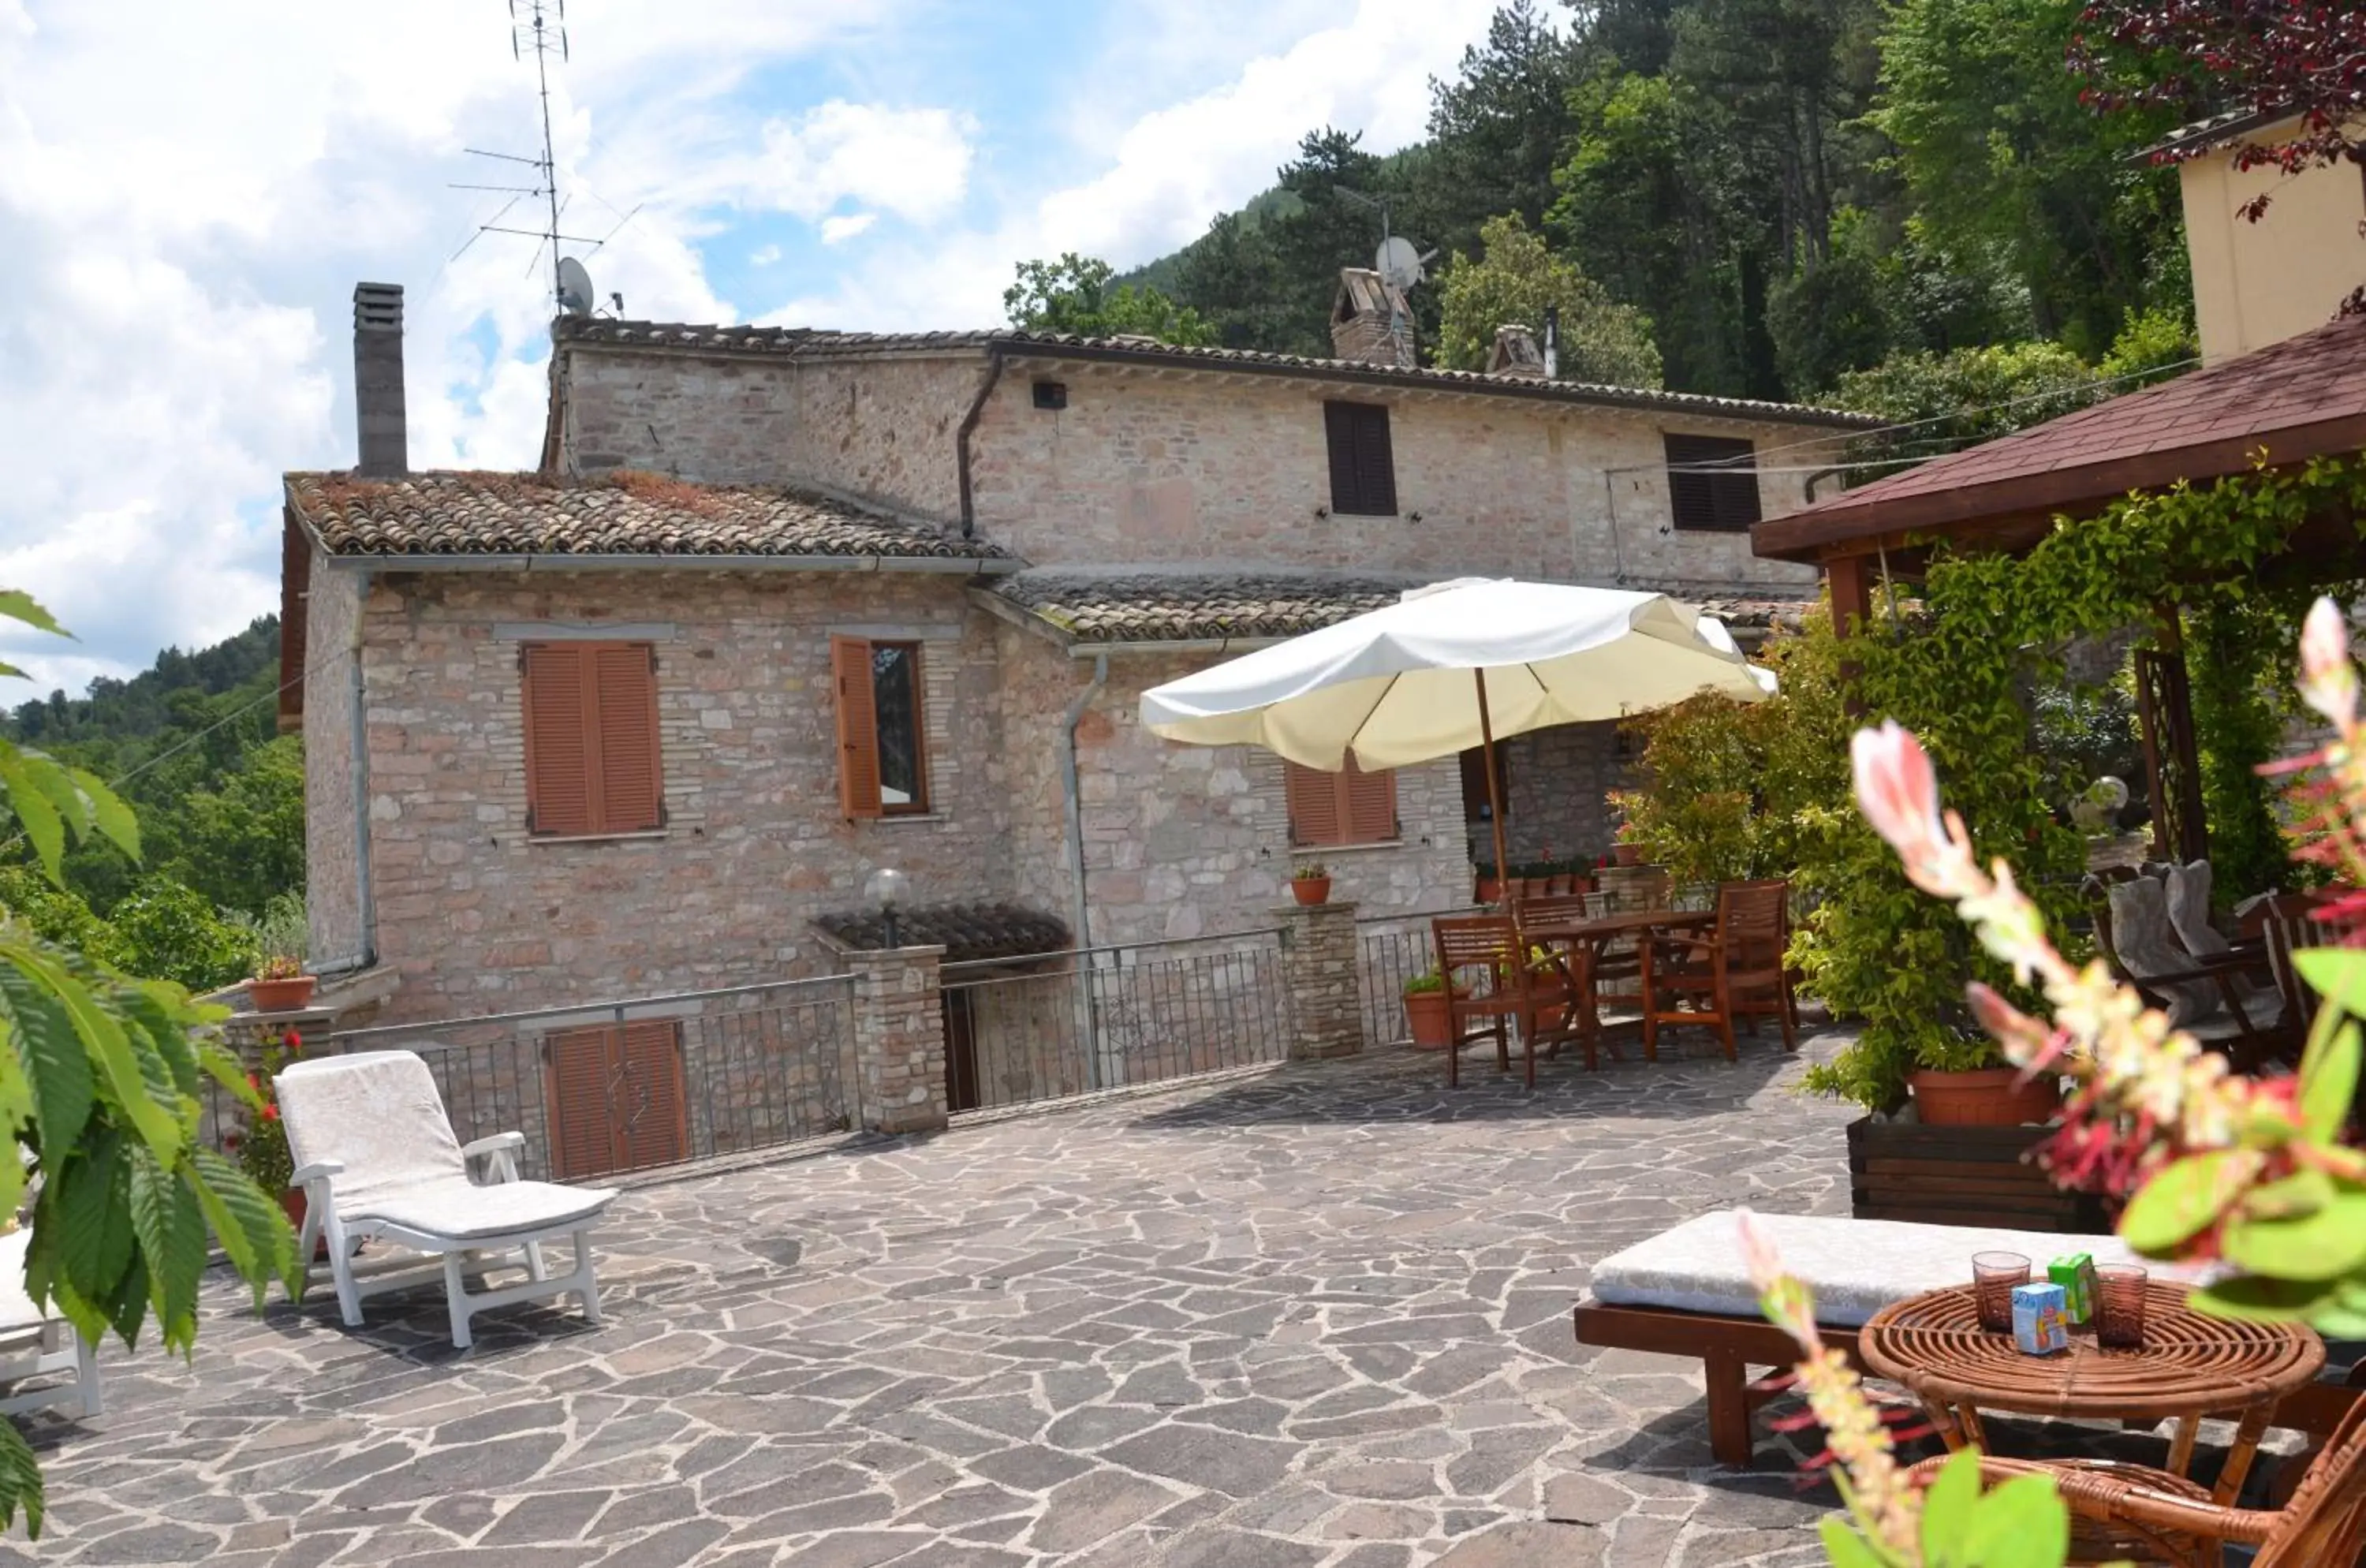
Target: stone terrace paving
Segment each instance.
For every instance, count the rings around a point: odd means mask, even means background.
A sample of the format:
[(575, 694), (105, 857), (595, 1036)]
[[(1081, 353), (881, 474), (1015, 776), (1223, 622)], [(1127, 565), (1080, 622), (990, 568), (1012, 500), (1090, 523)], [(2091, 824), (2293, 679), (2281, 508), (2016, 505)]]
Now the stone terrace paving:
[(1593, 1260), (1693, 1213), (1741, 1201), (1781, 1212), (1845, 1212), (1844, 1108), (1796, 1095), (1797, 1065), (1768, 1040), (1742, 1058), (1549, 1068), (1533, 1100), (1481, 1066), (1449, 1097), (1436, 1059), (1400, 1051), (962, 1127), (932, 1140), (864, 1145), (627, 1191), (600, 1239), (607, 1326), (530, 1307), (480, 1317), (473, 1353), (451, 1350), (438, 1292), (377, 1300), (363, 1333), (341, 1330), (324, 1287), (302, 1313), (278, 1303), (258, 1322), (231, 1280), (210, 1282), (195, 1366), (148, 1354), (107, 1357), (109, 1413), (84, 1427), (38, 1422), (51, 1492), (50, 1534), (0, 1548), (0, 1562), (499, 1565), (796, 1564), (804, 1568), (1057, 1563), (1221, 1568), (1554, 1568), (1558, 1564), (1808, 1564), (1831, 1491), (1800, 1492), (1790, 1438), (1763, 1437), (1756, 1474), (1713, 1468), (1691, 1363), (1575, 1346), (1568, 1314)]

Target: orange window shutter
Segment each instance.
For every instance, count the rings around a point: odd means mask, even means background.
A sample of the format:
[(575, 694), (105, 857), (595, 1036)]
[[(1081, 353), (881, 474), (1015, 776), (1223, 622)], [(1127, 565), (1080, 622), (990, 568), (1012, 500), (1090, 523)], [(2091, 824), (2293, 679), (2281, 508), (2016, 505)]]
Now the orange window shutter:
[(578, 834), (598, 831), (591, 725), (587, 720), (592, 683), (587, 678), (583, 644), (525, 644), (520, 651), (524, 669), (524, 723), (528, 809), (531, 831), (540, 834)]
[(554, 1032), (544, 1041), (546, 1108), (555, 1179), (564, 1180), (594, 1175), (620, 1168), (616, 1116), (612, 1107), (611, 1084), (620, 1077), (620, 1031), (604, 1025)]
[(1285, 761), (1285, 782), (1291, 838), (1296, 844), (1310, 846), (1333, 845), (1346, 842), (1346, 824), (1337, 776)]
[(638, 1168), (672, 1163), (687, 1157), (688, 1145), (681, 1026), (675, 1020), (627, 1022), (621, 1029), (621, 1077), (615, 1113), (621, 1168)]
[(598, 796), (601, 811), (600, 832), (630, 832), (655, 829), (664, 824), (658, 705), (653, 649), (646, 644), (588, 644), (596, 700)]
[(848, 818), (875, 818), (884, 816), (871, 645), (866, 639), (833, 636), (831, 653), (839, 762), (839, 778), (842, 812)]
[(1346, 842), (1371, 843), (1392, 840), (1399, 837), (1395, 780), (1393, 769), (1364, 773), (1350, 763), (1348, 770), (1338, 776), (1344, 798)]

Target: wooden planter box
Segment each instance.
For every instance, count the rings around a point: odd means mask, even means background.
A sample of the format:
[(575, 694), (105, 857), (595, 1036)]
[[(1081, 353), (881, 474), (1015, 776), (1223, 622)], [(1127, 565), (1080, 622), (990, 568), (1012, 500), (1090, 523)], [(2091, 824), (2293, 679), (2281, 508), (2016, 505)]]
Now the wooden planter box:
[(1927, 1126), (1918, 1123), (1876, 1123), (1865, 1116), (1847, 1127), (1853, 1214), (1858, 1218), (2062, 1233), (2101, 1234), (2112, 1228), (2098, 1195), (2063, 1191), (2026, 1155), (2046, 1134), (2037, 1127)]

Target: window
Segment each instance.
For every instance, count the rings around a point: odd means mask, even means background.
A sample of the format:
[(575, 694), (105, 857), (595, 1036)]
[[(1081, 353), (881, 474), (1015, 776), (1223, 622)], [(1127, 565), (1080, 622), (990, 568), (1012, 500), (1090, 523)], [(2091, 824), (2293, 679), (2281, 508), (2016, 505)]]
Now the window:
[(1388, 408), (1382, 405), (1327, 400), (1324, 407), (1332, 494), (1332, 511), (1341, 514), (1390, 516), (1397, 513)]
[(1050, 411), (1063, 411), (1067, 405), (1067, 389), (1064, 382), (1048, 379), (1036, 379), (1031, 383), (1032, 405), (1036, 410)]
[(649, 1021), (557, 1031), (544, 1039), (545, 1093), (555, 1179), (564, 1180), (675, 1162), (688, 1156), (681, 1028), (674, 1021)]
[(856, 637), (831, 637), (839, 753), (839, 784), (843, 814), (851, 819), (927, 812), (929, 808), (923, 736), (924, 727), (920, 647), (915, 642), (876, 642)]
[[(1668, 434), (1664, 436), (1674, 528), (1688, 531), (1743, 532), (1761, 519), (1760, 504), (1752, 444), (1746, 440)], [(1724, 468), (1730, 472), (1706, 471)]]
[(1393, 771), (1363, 773), (1350, 760), (1344, 773), (1331, 773), (1285, 761), (1286, 793), (1292, 843), (1305, 847), (1368, 844), (1391, 841), (1399, 838)]
[(1490, 820), (1491, 800), (1508, 801), (1508, 747), (1499, 745), (1494, 753), (1494, 792), (1491, 797), (1485, 758), (1488, 753), (1482, 748), (1468, 749), (1459, 754), (1460, 779), (1466, 823), (1480, 824)]
[(664, 826), (654, 649), (649, 643), (589, 642), (524, 643), (519, 655), (523, 676), (528, 832), (539, 836), (609, 834), (653, 830)]

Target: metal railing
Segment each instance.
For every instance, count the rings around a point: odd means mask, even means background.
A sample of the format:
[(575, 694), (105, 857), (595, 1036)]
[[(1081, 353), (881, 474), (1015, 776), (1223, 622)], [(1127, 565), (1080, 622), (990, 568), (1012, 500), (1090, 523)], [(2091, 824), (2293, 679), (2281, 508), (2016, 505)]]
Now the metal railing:
[[(507, 1131), (523, 1133), (522, 1172), (529, 1178), (575, 1179), (756, 1151), (844, 1130), (859, 1120), (853, 1065), (851, 979), (839, 976), (475, 1017), (355, 1029), (308, 1040), (308, 1053), (402, 1049), (419, 1053), (434, 1073), (455, 1134), (463, 1142)], [(218, 1134), (237, 1130), (246, 1118), (217, 1089), (207, 1118)]]
[(955, 1111), (990, 1109), (1155, 1083), (1282, 1060), (1286, 1056), (1290, 1013), (1277, 927), (1215, 937), (1138, 943), (947, 964), (941, 974), (946, 1012), (949, 1103)]
[(1489, 912), (1484, 906), (1472, 905), (1440, 910), (1361, 917), (1357, 920), (1367, 1045), (1403, 1044), (1410, 1040), (1411, 1032), (1403, 1003), (1404, 983), (1430, 969), (1436, 962), (1431, 920)]

